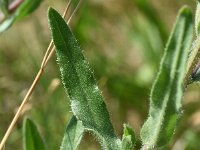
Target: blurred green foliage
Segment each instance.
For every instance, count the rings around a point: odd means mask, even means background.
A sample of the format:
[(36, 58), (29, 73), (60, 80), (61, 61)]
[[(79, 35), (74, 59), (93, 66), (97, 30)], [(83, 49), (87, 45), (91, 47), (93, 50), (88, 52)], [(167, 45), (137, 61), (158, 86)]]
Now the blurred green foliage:
[(42, 1), (43, 0), (33, 0), (35, 1), (29, 0), (22, 1), (20, 0), (14, 1), (14, 0), (10, 2), (7, 0), (1, 0), (0, 3), (0, 9), (2, 10), (0, 16), (0, 33), (5, 31), (6, 30), (14, 24), (14, 22), (18, 21), (27, 16), (31, 13), (38, 8)]
[[(84, 53), (94, 70), (94, 74), (98, 80), (98, 84), (103, 92), (115, 129), (119, 136), (122, 136), (123, 131), (123, 123), (126, 122), (135, 129), (136, 137), (138, 139), (139, 131), (147, 116), (149, 104), (148, 99), (152, 82), (158, 69), (159, 62), (163, 51), (163, 47), (174, 22), (178, 10), (182, 5), (187, 4), (191, 6), (194, 10), (195, 2), (190, 0), (141, 0), (122, 1), (120, 0), (85, 0), (70, 24), (81, 46), (84, 50)], [(29, 87), (40, 66), (41, 61), (50, 40), (50, 32), (48, 28), (47, 17), (47, 8), (51, 6), (62, 12), (67, 2), (63, 0), (57, 1), (50, 0), (44, 1), (39, 9), (28, 17), (15, 24), (7, 31), (0, 35), (0, 137), (2, 137)], [(24, 109), (23, 116), (28, 116), (34, 120), (43, 136), (49, 150), (59, 149), (65, 129), (66, 122), (68, 122), (72, 115), (70, 111), (70, 102), (65, 94), (61, 84), (59, 70), (54, 57), (50, 62), (31, 99)], [(171, 149), (182, 150), (181, 145), (186, 145), (188, 150), (192, 150), (198, 147), (197, 136), (199, 139), (200, 129), (200, 100), (199, 85), (194, 85), (189, 87), (184, 97), (184, 113), (180, 121), (179, 127)], [(10, 137), (6, 145), (6, 150), (22, 149), (22, 116), (14, 131)], [(94, 138), (86, 133), (79, 149), (86, 150), (101, 149)], [(140, 146), (139, 138), (137, 144), (138, 149)]]
[(25, 118), (24, 120), (23, 127), (23, 149), (26, 150), (45, 150), (45, 145), (42, 138), (39, 133), (37, 127), (34, 123), (34, 122), (29, 119)]

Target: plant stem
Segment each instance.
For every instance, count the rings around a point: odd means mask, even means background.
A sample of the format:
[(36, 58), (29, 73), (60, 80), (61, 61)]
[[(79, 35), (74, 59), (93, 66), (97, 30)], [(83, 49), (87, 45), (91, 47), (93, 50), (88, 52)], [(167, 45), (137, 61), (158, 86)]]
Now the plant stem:
[(200, 35), (193, 43), (190, 54), (189, 53), (189, 57), (188, 59), (186, 72), (185, 76), (184, 87), (187, 88), (187, 87), (191, 82), (192, 84), (191, 77), (195, 68), (199, 61), (200, 55)]
[[(52, 39), (48, 47), (41, 64), (41, 67), (34, 80), (26, 95), (23, 100), (21, 104), (10, 125), (9, 126), (9, 127), (6, 132), (0, 144), (0, 150), (2, 150), (6, 142), (14, 127), (23, 109), (25, 105), (28, 101), (30, 98), (30, 97), (34, 90), (42, 74), (49, 60), (50, 59), (55, 48), (53, 45), (53, 42)], [(71, 1), (73, 0), (70, 0), (67, 5), (63, 15), (63, 18), (65, 18), (71, 4)], [(69, 23), (71, 19), (70, 20), (71, 16), (68, 21), (68, 23)], [(74, 14), (73, 12), (72, 16)]]

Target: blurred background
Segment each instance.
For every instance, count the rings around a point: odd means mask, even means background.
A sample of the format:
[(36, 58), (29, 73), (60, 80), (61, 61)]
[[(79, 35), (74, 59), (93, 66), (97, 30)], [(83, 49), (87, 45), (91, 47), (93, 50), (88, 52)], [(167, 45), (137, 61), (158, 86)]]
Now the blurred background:
[[(195, 0), (90, 0), (84, 0), (79, 10), (73, 19), (70, 25), (80, 44), (88, 61), (92, 67), (99, 86), (103, 93), (115, 129), (119, 137), (121, 137), (123, 128), (123, 123), (129, 123), (135, 130), (138, 141), (136, 145), (138, 149), (140, 147), (139, 134), (141, 127), (148, 115), (149, 99), (149, 95), (152, 83), (158, 71), (159, 63), (168, 37), (179, 9), (186, 4), (190, 6), (194, 13), (196, 4)], [(0, 138), (2, 138), (7, 128), (39, 69), (42, 58), (51, 39), (47, 18), (47, 10), (49, 6), (53, 7), (62, 13), (67, 2), (66, 0), (44, 0), (40, 7), (32, 14), (19, 22), (15, 23), (9, 30), (0, 35)], [(15, 128), (6, 144), (6, 150), (18, 150), (22, 149), (22, 122), (24, 116), (31, 118), (37, 125), (45, 141), (48, 150), (54, 150), (59, 149), (66, 125), (72, 115), (70, 108), (70, 102), (64, 91), (60, 79), (59, 70), (54, 56), (49, 63), (38, 85), (29, 102), (23, 111), (23, 117), (20, 118)], [(183, 100), (183, 114), (179, 121), (177, 131), (169, 149), (178, 150), (186, 149), (191, 150), (198, 150), (200, 146), (200, 87), (197, 83), (188, 87)], [(95, 138), (86, 133), (79, 149), (80, 150), (98, 150), (100, 147)]]

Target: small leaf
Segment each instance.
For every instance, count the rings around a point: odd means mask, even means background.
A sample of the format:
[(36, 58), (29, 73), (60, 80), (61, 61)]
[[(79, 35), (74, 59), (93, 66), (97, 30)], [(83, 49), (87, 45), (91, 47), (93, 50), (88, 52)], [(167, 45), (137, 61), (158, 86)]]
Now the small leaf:
[(25, 17), (31, 13), (38, 7), (39, 7), (39, 6), (42, 1), (43, 0), (25, 0), (17, 9), (14, 13), (9, 16), (6, 17), (4, 21), (0, 24), (0, 33), (5, 31), (6, 30), (10, 27), (11, 27), (14, 22), (19, 20)]
[(24, 150), (45, 150), (45, 146), (43, 141), (41, 137), (35, 124), (29, 119), (25, 119), (23, 125), (23, 144)]
[(16, 19), (17, 20), (19, 20), (25, 17), (31, 13), (40, 6), (40, 5), (42, 1), (43, 0), (25, 0), (16, 11), (15, 13)]
[(134, 132), (130, 126), (125, 124), (124, 127), (124, 131), (122, 141), (122, 150), (133, 150), (133, 147), (136, 141)]
[(104, 149), (118, 149), (119, 144), (120, 144), (118, 139), (114, 131), (107, 109), (100, 91), (96, 83), (95, 79), (87, 61), (86, 61), (78, 44), (74, 36), (69, 28), (61, 16), (54, 9), (50, 8), (48, 13), (50, 28), (51, 28), (52, 36), (56, 48), (57, 60), (60, 68), (62, 80), (65, 88), (68, 93), (69, 97), (71, 101), (71, 107), (74, 114), (83, 124), (86, 130), (88, 130), (94, 133), (100, 141)]
[(7, 17), (9, 13), (8, 12), (8, 4), (9, 4), (8, 0), (0, 0), (0, 9), (3, 13), (5, 17)]
[(81, 121), (78, 121), (75, 116), (72, 116), (72, 117), (68, 125), (67, 126), (64, 136), (61, 146), (60, 150), (76, 150), (81, 141), (82, 138), (84, 133), (84, 128)]
[(175, 25), (167, 44), (163, 58), (161, 62), (160, 70), (151, 90), (150, 101), (150, 105), (149, 116), (147, 120), (144, 124), (141, 131), (141, 137), (143, 144), (146, 149), (151, 149), (163, 146), (169, 143), (174, 133), (175, 128), (177, 121), (180, 116), (181, 112), (181, 101), (183, 93), (183, 83), (185, 74), (187, 57), (191, 45), (193, 32), (193, 23), (192, 14), (189, 8), (185, 7), (180, 10), (180, 11)]
[(133, 144), (131, 140), (131, 136), (129, 135), (125, 137), (122, 139), (122, 150), (133, 150)]
[(197, 0), (197, 5), (195, 19), (195, 26), (196, 36), (198, 36), (200, 31), (200, 2), (198, 1)]

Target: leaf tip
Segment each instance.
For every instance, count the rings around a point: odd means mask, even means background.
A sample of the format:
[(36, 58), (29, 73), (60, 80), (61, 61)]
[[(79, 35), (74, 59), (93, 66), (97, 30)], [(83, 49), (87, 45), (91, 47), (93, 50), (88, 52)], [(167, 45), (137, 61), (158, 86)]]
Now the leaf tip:
[(192, 12), (189, 6), (186, 5), (182, 7), (179, 13), (182, 15), (184, 15), (192, 18)]
[(49, 7), (48, 10), (48, 18), (54, 11), (55, 13), (55, 9), (51, 7)]

